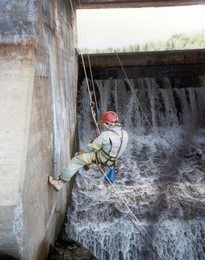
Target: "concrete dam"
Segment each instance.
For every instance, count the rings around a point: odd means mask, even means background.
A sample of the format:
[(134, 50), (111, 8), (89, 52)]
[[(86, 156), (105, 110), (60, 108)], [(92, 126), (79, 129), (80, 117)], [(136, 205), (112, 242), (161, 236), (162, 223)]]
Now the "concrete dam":
[[(104, 185), (102, 177), (91, 170), (89, 174), (80, 172), (76, 179), (69, 182), (61, 192), (57, 193), (48, 184), (48, 175), (58, 177), (77, 149), (92, 137), (86, 134), (86, 128), (94, 131), (86, 101), (86, 91), (82, 61), (77, 52), (76, 20), (75, 13), (77, 8), (92, 8), (151, 7), (204, 4), (204, 1), (139, 1), (99, 1), (89, 0), (73, 1), (63, 0), (55, 1), (1, 0), (0, 5), (0, 83), (1, 89), (0, 138), (1, 150), (0, 163), (1, 167), (0, 176), (0, 252), (24, 260), (40, 260), (47, 259), (50, 245), (53, 245), (64, 223), (65, 235), (80, 242), (99, 259), (158, 259), (164, 255), (170, 259), (190, 256), (194, 259), (203, 259), (204, 227), (204, 194), (203, 190), (204, 158), (203, 132), (204, 128), (204, 102), (205, 50), (196, 50), (126, 54), (118, 54), (127, 76), (132, 81), (133, 90), (129, 87), (116, 54), (90, 55), (91, 64), (99, 101), (103, 109), (115, 109), (122, 115), (122, 108), (127, 112), (122, 118), (124, 127), (128, 127), (132, 137), (130, 146), (131, 150), (124, 161), (129, 170), (129, 174), (123, 173), (117, 182), (119, 186), (123, 184), (124, 188), (121, 193), (135, 194), (134, 197), (126, 195), (128, 202), (136, 216), (145, 227), (158, 250), (153, 250), (147, 245), (146, 238), (142, 241), (141, 233), (128, 223), (128, 213), (120, 206), (115, 204), (112, 190)], [(198, 243), (191, 252), (180, 250), (175, 239), (175, 233), (170, 232), (174, 225), (178, 228), (177, 238), (193, 247), (192, 243)], [(133, 93), (139, 93), (138, 97), (149, 119), (153, 124), (149, 128), (143, 119)], [(97, 225), (90, 226), (88, 213), (94, 206), (98, 212), (92, 220)], [(161, 134), (175, 150), (161, 140), (155, 137), (156, 132)], [(76, 219), (77, 214), (82, 216), (80, 209), (86, 204), (84, 217)], [(180, 138), (181, 134), (190, 142), (185, 145)], [(92, 198), (91, 191), (101, 195), (101, 199), (97, 196)], [(188, 138), (183, 132), (187, 125), (189, 132)], [(90, 79), (88, 64), (85, 56), (85, 65)], [(104, 211), (108, 212), (104, 219), (99, 217)], [(113, 231), (114, 238), (107, 233), (109, 228)], [(113, 222), (113, 226), (106, 220), (109, 216)], [(82, 126), (82, 121), (87, 118), (87, 125)], [(152, 210), (148, 211), (148, 204), (153, 204)], [(177, 130), (177, 135), (173, 136), (173, 127)], [(101, 234), (93, 232), (100, 227)], [(139, 245), (137, 249), (133, 241), (137, 241)], [(67, 207), (74, 202), (76, 207)], [(177, 156), (173, 158), (172, 152), (176, 152)], [(123, 232), (117, 233), (121, 226)], [(86, 224), (91, 230), (85, 230)], [(128, 228), (130, 232), (126, 235)]]

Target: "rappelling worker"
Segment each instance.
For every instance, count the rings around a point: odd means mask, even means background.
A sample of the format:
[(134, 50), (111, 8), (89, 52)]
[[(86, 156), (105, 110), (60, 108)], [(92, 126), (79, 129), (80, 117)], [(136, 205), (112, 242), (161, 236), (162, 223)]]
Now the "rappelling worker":
[(65, 183), (69, 181), (74, 174), (81, 168), (85, 166), (91, 167), (95, 164), (101, 166), (112, 166), (117, 163), (117, 159), (121, 156), (125, 149), (127, 145), (128, 141), (128, 135), (126, 131), (122, 129), (119, 123), (118, 115), (114, 111), (109, 111), (102, 115), (102, 122), (106, 129), (106, 131), (104, 131), (98, 136), (82, 150), (74, 155), (71, 161), (68, 165), (63, 171), (58, 180), (53, 179), (53, 177), (49, 175), (49, 182), (58, 192), (62, 188)]

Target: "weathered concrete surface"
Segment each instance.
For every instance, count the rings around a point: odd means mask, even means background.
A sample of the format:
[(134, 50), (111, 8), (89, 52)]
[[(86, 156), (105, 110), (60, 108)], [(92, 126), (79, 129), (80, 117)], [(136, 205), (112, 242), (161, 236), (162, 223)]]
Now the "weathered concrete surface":
[[(129, 53), (107, 54), (91, 54), (89, 55), (92, 72), (94, 79), (106, 79), (110, 78), (119, 79), (125, 79), (126, 77), (134, 79), (145, 77), (169, 77), (173, 82), (172, 86), (177, 87), (181, 87), (188, 82), (194, 86), (200, 86), (199, 77), (205, 75), (205, 50), (200, 49), (198, 50), (165, 51), (155, 52), (145, 52)], [(79, 55), (79, 79), (81, 80), (85, 77), (83, 68), (82, 63), (82, 59)], [(89, 74), (89, 64), (87, 55), (83, 55), (84, 59), (85, 65), (89, 79), (91, 77)]]
[(67, 195), (71, 187), (70, 185), (59, 194), (54, 191), (47, 183), (48, 175), (58, 176), (72, 154), (75, 143), (76, 118), (77, 60), (75, 52), (75, 21), (70, 8), (69, 2), (64, 0), (50, 2), (49, 0), (40, 1), (28, 0), (17, 1), (13, 0), (9, 1), (2, 0), (0, 4), (1, 11), (0, 20), (1, 31), (0, 38), (0, 82), (1, 90), (0, 101), (1, 105), (0, 110), (0, 202), (0, 250), (20, 259), (46, 259), (49, 246), (54, 242), (56, 234), (63, 223), (67, 201)]
[(20, 1), (9, 0), (11, 1), (3, 0), (1, 0), (0, 3), (0, 29), (1, 27), (0, 34), (0, 42), (9, 42), (7, 43), (16, 42), (20, 42), (25, 41), (29, 39), (33, 36), (35, 32), (36, 12), (35, 1), (26, 0)]
[(0, 120), (0, 165), (1, 169), (0, 178), (0, 209), (1, 213), (0, 218), (0, 250), (8, 252), (15, 256), (18, 256), (19, 251), (22, 251), (22, 243), (23, 221), (22, 216), (23, 212), (22, 197), (23, 182), (25, 171), (28, 130), (28, 123), (30, 119), (30, 106), (32, 94), (32, 87), (34, 79), (34, 50), (33, 46), (25, 45), (6, 45), (0, 44), (0, 82), (1, 90), (0, 101), (1, 105)]
[[(89, 56), (92, 67), (98, 68), (113, 67), (121, 67), (121, 64), (126, 67), (154, 66), (161, 65), (168, 65), (196, 64), (205, 63), (205, 49), (197, 49), (195, 50), (182, 50), (150, 52), (138, 52), (122, 53), (90, 54)], [(88, 62), (88, 58), (87, 54), (83, 56), (84, 61), (87, 68), (89, 64)], [(82, 60), (80, 54), (79, 59), (79, 66), (82, 67)]]
[(205, 4), (203, 0), (195, 0), (197, 1), (191, 0), (165, 0), (167, 1), (161, 0), (153, 0), (155, 1), (149, 0), (80, 0), (82, 1), (78, 1), (77, 0), (78, 4), (77, 8), (81, 9), (88, 8), (86, 9), (97, 8), (128, 8), (147, 7), (154, 7), (179, 6), (188, 5)]

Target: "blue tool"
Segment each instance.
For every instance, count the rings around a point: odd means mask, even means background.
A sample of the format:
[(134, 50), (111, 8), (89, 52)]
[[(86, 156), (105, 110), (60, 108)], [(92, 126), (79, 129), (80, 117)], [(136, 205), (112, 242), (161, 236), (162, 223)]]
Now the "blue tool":
[(115, 167), (112, 167), (108, 173), (107, 174), (105, 178), (105, 181), (109, 182), (114, 183), (114, 182), (116, 179), (116, 174)]

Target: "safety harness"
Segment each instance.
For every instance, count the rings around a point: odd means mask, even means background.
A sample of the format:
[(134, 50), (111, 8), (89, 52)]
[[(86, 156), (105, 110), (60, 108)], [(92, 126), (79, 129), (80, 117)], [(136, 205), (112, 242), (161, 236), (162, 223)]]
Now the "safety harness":
[[(110, 153), (111, 153), (113, 144), (112, 145), (112, 140), (109, 138), (111, 146), (109, 152), (107, 152), (102, 148), (98, 151), (94, 153), (93, 162), (96, 163), (101, 166), (107, 166), (109, 161), (110, 163), (111, 161), (111, 165), (117, 166), (117, 160), (116, 160), (120, 152), (122, 146), (123, 140), (123, 131), (121, 128), (121, 136), (119, 133), (112, 129), (110, 129), (108, 130), (113, 132), (120, 137), (120, 144), (119, 148), (115, 157), (111, 156)], [(106, 160), (105, 162), (102, 162), (99, 151), (101, 151), (101, 153)]]

